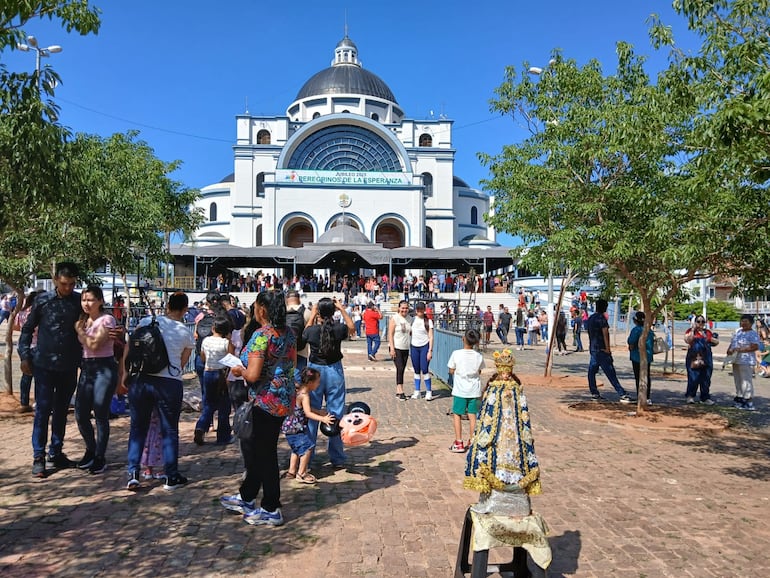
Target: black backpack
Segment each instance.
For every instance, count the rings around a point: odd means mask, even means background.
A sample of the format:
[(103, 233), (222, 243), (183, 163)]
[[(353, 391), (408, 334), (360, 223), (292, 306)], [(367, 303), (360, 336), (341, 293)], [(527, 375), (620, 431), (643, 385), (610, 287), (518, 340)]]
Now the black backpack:
[(233, 330), (241, 330), (245, 324), (246, 320), (244, 313), (236, 308), (234, 308), (227, 311), (233, 325)]
[(196, 352), (199, 356), (201, 352), (201, 346), (204, 339), (213, 333), (213, 328), (216, 316), (209, 312), (206, 312), (202, 318), (198, 322), (195, 329), (197, 335), (196, 342)]
[(129, 337), (128, 352), (125, 362), (125, 370), (132, 375), (157, 373), (169, 368), (171, 374), (180, 375), (181, 369), (170, 364), (167, 349), (157, 321), (153, 314), (151, 324), (137, 327)]
[(300, 351), (305, 348), (306, 343), (303, 337), (303, 333), (305, 326), (305, 322), (304, 315), (305, 309), (304, 305), (300, 305), (296, 310), (288, 310), (286, 316), (286, 324), (295, 334), (297, 342), (296, 349)]

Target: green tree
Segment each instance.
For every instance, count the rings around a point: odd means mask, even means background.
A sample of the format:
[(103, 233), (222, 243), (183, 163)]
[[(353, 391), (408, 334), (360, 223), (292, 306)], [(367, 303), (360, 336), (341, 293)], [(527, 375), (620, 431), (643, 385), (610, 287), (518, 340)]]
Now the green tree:
[(197, 199), (200, 194), (169, 177), (179, 166), (179, 161), (167, 163), (156, 158), (153, 150), (146, 142), (138, 140), (136, 131), (104, 138), (92, 135), (78, 135), (71, 145), (72, 162), (80, 175), (81, 188), (78, 192), (81, 201), (76, 208), (77, 217), (68, 221), (79, 225), (70, 228), (69, 235), (78, 246), (69, 248), (70, 253), (82, 255), (82, 261), (93, 268), (107, 260), (125, 281), (125, 273), (135, 268), (135, 257), (140, 254), (151, 261), (164, 261), (169, 258), (163, 237), (168, 233), (191, 234), (202, 222), (202, 214), (188, 209)]
[[(685, 193), (684, 180), (676, 172), (681, 136), (693, 108), (681, 105), (672, 108), (670, 96), (653, 84), (644, 70), (644, 62), (626, 43), (617, 44), (618, 64), (614, 74), (605, 76), (596, 60), (581, 67), (555, 52), (550, 67), (534, 80), (526, 62), (520, 70), (510, 67), (491, 104), (492, 109), (525, 121), (530, 133), (522, 143), (506, 146), (498, 156), (479, 155), (492, 172), (484, 187), (495, 194), (495, 210), (489, 221), (499, 230), (519, 235), (527, 246), (519, 251), (524, 265), (540, 272), (569, 268), (581, 277), (596, 268), (612, 287), (620, 277), (638, 293), (651, 321), (660, 309), (651, 304), (662, 287), (667, 300), (677, 293), (681, 284), (699, 275), (700, 266), (708, 257), (691, 235), (700, 229), (693, 216), (702, 199)], [(644, 403), (645, 387), (640, 387), (640, 408)]]
[[(46, 230), (45, 218), (51, 213), (56, 213), (58, 206), (69, 207), (74, 200), (71, 196), (62, 193), (62, 183), (72, 182), (65, 146), (69, 132), (56, 123), (58, 109), (48, 99), (58, 78), (50, 67), (45, 67), (37, 73), (12, 73), (0, 62), (0, 204), (3, 208), (0, 218), (0, 278), (16, 292), (18, 297), (17, 309), (12, 314), (6, 335), (6, 352), (12, 352), (12, 323), (23, 299), (23, 291), (40, 258), (46, 253), (45, 245), (51, 239), (42, 235), (31, 252), (29, 240), (30, 232)], [(83, 0), (69, 0), (17, 1), (9, 0), (0, 4), (0, 52), (11, 49), (26, 38), (25, 27), (29, 22), (41, 19), (58, 20), (66, 30), (86, 34), (97, 32), (100, 23), (97, 10)], [(5, 388), (12, 392), (11, 355), (6, 355), (4, 366)]]
[[(496, 156), (480, 155), (492, 174), (485, 186), (496, 194), (495, 211), (489, 220), (497, 229), (522, 236), (527, 246), (520, 251), (525, 266), (541, 271), (558, 268), (560, 262), (581, 273), (598, 263), (601, 274), (614, 285), (618, 277), (637, 292), (648, 317), (641, 340), (645, 340), (651, 320), (693, 279), (723, 275), (740, 275), (747, 284), (761, 283), (764, 275), (756, 264), (767, 263), (768, 245), (760, 241), (768, 236), (768, 118), (768, 7), (766, 1), (680, 1), (674, 6), (689, 19), (690, 28), (704, 38), (699, 54), (692, 57), (673, 50), (670, 66), (653, 83), (645, 73), (642, 60), (625, 43), (618, 43), (618, 67), (613, 75), (605, 76), (595, 60), (582, 67), (556, 53), (550, 67), (535, 82), (525, 64), (522, 70), (508, 68), (505, 83), (498, 88), (491, 109), (524, 120), (531, 133), (522, 143), (507, 146)], [(660, 45), (674, 45), (669, 29), (653, 18), (652, 35)], [(640, 387), (639, 410), (644, 410), (644, 387)], [(648, 363), (642, 346), (642, 366)]]
[(763, 293), (770, 281), (766, 265), (770, 259), (770, 247), (765, 241), (768, 231), (768, 186), (770, 182), (770, 2), (766, 0), (675, 0), (674, 10), (687, 19), (688, 27), (703, 39), (697, 53), (690, 54), (677, 47), (670, 29), (655, 16), (652, 21), (651, 36), (658, 46), (670, 47), (671, 66), (660, 82), (678, 102), (692, 101), (698, 110), (686, 142), (688, 161), (683, 170), (690, 176), (688, 190), (710, 190), (718, 200), (727, 200), (719, 210), (723, 226), (713, 231), (715, 235), (729, 240), (721, 257), (730, 271), (739, 277), (738, 291), (744, 293)]
[[(707, 318), (716, 322), (721, 321), (739, 321), (741, 313), (732, 304), (710, 299), (707, 303)], [(700, 313), (702, 310), (702, 303), (681, 302), (674, 304), (674, 315), (676, 319), (683, 320), (688, 318), (693, 312)]]
[(25, 27), (29, 22), (44, 19), (60, 21), (67, 32), (75, 31), (83, 35), (98, 32), (100, 25), (100, 10), (90, 5), (89, 0), (4, 0), (0, 7), (0, 51), (10, 47), (15, 47), (18, 42), (23, 42), (26, 37)]

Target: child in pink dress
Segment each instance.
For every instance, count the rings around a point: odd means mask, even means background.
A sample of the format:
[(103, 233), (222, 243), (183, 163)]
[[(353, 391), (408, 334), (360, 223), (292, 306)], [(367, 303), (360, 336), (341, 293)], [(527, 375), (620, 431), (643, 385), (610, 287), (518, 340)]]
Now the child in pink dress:
[(143, 480), (161, 479), (165, 476), (164, 471), (164, 463), (162, 447), (162, 439), (159, 415), (157, 409), (153, 409), (151, 417), (150, 424), (141, 460), (143, 471), (142, 476)]

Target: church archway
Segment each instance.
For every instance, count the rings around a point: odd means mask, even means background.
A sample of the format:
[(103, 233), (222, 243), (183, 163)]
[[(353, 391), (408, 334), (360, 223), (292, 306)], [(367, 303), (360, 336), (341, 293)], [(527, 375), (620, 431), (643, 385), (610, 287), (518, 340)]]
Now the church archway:
[(311, 225), (304, 221), (298, 221), (288, 226), (285, 231), (283, 245), (294, 248), (300, 248), (306, 243), (312, 243), (314, 240), (313, 229)]
[(404, 233), (400, 226), (393, 223), (388, 222), (382, 224), (377, 227), (375, 238), (375, 243), (381, 243), (384, 247), (389, 249), (402, 247), (405, 245), (404, 238)]

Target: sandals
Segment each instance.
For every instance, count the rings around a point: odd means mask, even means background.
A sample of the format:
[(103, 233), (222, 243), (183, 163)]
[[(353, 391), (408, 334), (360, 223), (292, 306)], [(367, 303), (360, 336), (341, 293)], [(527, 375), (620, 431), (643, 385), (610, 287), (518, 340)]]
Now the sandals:
[(291, 472), (287, 470), (288, 471), (283, 472), (280, 477), (283, 478), (294, 479), (296, 478), (296, 474)]
[(301, 474), (297, 473), (295, 479), (297, 482), (305, 484), (314, 484), (318, 481), (313, 475), (309, 473)]

